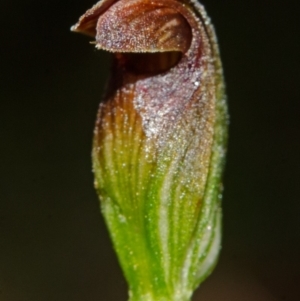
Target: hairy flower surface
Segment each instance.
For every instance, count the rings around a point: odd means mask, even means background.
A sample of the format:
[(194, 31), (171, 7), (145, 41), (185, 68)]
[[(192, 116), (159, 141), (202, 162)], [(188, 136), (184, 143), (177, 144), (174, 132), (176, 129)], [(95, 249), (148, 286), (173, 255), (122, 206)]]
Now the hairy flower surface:
[(93, 161), (96, 187), (100, 197), (102, 210), (124, 273), (130, 288), (130, 301), (189, 301), (194, 290), (208, 275), (215, 265), (220, 248), (221, 228), (221, 175), (225, 150), (227, 116), (221, 65), (214, 30), (202, 6), (193, 0), (102, 0), (84, 14), (71, 30), (89, 35), (96, 39), (96, 48), (114, 52), (112, 74), (106, 95), (100, 105), (94, 134)]

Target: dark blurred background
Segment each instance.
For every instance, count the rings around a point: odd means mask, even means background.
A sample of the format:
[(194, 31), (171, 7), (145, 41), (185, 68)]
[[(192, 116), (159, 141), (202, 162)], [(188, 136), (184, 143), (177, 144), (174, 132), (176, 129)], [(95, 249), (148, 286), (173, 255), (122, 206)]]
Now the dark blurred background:
[[(99, 210), (98, 200), (93, 188), (90, 153), (94, 120), (109, 70), (109, 55), (101, 51), (96, 51), (87, 38), (69, 31), (80, 15), (94, 4), (93, 0), (72, 1), (68, 0), (21, 0), (1, 2), (0, 99), (1, 175), (0, 192), (0, 301), (92, 301), (96, 300), (115, 301), (127, 300), (126, 286)], [(227, 301), (239, 301), (300, 300), (300, 201), (300, 141), (299, 137), (300, 123), (300, 40), (300, 1), (217, 1), (207, 0), (202, 2), (206, 7), (216, 27), (220, 44), (226, 78), (231, 119), (229, 149), (226, 172), (224, 178), (224, 231), (223, 248), (219, 263), (213, 274), (196, 293), (194, 300)]]

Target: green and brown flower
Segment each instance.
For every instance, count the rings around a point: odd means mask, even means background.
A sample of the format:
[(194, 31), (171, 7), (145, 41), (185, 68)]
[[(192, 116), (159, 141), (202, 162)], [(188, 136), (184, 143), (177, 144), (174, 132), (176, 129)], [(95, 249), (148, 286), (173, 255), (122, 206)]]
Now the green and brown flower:
[(112, 74), (106, 95), (99, 108), (94, 135), (93, 160), (96, 187), (101, 201), (101, 207), (122, 267), (130, 288), (130, 301), (181, 301), (190, 300), (193, 291), (211, 272), (216, 262), (220, 248), (221, 228), (221, 175), (225, 153), (227, 114), (221, 65), (214, 30), (202, 6), (193, 1), (165, 0), (102, 0), (82, 16), (72, 30), (95, 37), (97, 48), (113, 52), (114, 58)]

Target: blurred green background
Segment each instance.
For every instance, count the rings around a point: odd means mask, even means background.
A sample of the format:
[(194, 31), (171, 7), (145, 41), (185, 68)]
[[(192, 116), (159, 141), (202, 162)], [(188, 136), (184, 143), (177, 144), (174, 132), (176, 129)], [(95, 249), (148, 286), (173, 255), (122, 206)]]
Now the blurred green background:
[[(96, 113), (109, 71), (109, 54), (94, 49), (88, 38), (68, 31), (80, 15), (95, 3), (91, 0), (72, 1), (68, 0), (23, 0), (1, 2), (0, 109), (1, 165), (0, 198), (0, 301), (92, 301), (96, 300), (115, 301), (127, 301), (126, 286), (99, 210), (98, 200), (93, 188), (90, 153), (93, 127)], [(300, 300), (300, 201), (300, 138), (300, 58), (300, 1), (219, 1), (207, 0), (202, 2), (206, 7), (217, 29), (225, 72), (231, 117), (229, 149), (226, 172), (224, 178), (224, 231), (223, 248), (219, 264), (214, 273), (196, 293), (194, 300), (233, 301)]]

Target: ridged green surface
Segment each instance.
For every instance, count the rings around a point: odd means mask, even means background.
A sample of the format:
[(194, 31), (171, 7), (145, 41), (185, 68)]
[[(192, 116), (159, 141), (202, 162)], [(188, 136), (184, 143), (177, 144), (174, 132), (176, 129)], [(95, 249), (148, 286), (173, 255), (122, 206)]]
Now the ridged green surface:
[[(221, 224), (221, 175), (225, 152), (224, 148), (226, 137), (226, 110), (222, 84), (220, 81), (216, 106), (216, 118), (214, 126), (214, 138), (209, 161), (208, 174), (202, 191), (197, 190), (198, 185), (190, 174), (186, 174), (186, 155), (190, 148), (194, 137), (188, 134), (189, 139), (185, 139), (189, 126), (176, 126), (178, 133), (173, 133), (163, 148), (158, 151), (152, 141), (147, 139), (143, 133), (140, 118), (127, 104), (128, 96), (119, 93), (116, 107), (111, 111), (109, 125), (101, 139), (101, 145), (95, 141), (93, 157), (96, 180), (101, 201), (101, 207), (126, 278), (130, 286), (130, 300), (176, 301), (189, 300), (193, 291), (210, 273), (215, 265), (220, 248)], [(197, 163), (189, 158), (189, 166)]]

